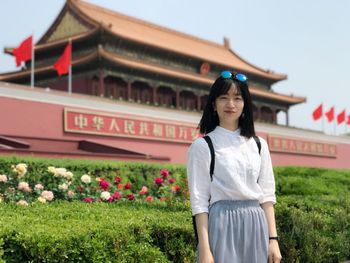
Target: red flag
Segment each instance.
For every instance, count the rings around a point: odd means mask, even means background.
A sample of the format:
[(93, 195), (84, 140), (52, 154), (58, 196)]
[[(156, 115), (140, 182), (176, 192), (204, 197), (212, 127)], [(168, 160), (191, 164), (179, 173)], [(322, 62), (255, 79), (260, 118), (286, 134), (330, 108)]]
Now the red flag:
[(325, 114), (328, 120), (328, 122), (332, 122), (334, 118), (334, 107), (335, 106), (331, 107), (331, 109), (327, 112)]
[(63, 53), (59, 59), (58, 59), (54, 65), (54, 67), (58, 73), (59, 76), (66, 74), (69, 72), (69, 67), (71, 63), (71, 43), (68, 43)]
[(345, 121), (345, 108), (342, 112), (337, 115), (337, 123), (340, 124)]
[(14, 48), (13, 50), (13, 54), (15, 57), (16, 61), (16, 65), (17, 67), (21, 65), (22, 62), (28, 61), (32, 59), (32, 36), (30, 36), (21, 43), (18, 48)]
[(322, 117), (323, 109), (323, 105), (321, 104), (314, 110), (313, 115), (313, 119), (316, 121), (320, 118)]
[(350, 115), (348, 115), (347, 118), (347, 122), (346, 122), (349, 126), (350, 124)]

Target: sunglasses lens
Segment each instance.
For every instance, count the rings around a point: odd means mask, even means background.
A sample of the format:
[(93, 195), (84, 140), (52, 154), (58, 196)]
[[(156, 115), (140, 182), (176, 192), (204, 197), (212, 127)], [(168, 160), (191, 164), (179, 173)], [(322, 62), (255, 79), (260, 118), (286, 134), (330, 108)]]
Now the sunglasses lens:
[(243, 74), (240, 73), (236, 75), (235, 78), (240, 81), (243, 82), (245, 82), (247, 79), (247, 77)]
[(221, 77), (225, 79), (230, 78), (232, 77), (232, 73), (229, 71), (224, 71), (221, 73)]

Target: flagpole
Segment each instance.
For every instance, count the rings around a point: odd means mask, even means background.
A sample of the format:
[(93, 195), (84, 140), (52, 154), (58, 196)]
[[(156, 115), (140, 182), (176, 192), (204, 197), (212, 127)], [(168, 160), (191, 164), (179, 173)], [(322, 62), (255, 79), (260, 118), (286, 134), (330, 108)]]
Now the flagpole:
[(32, 48), (31, 52), (32, 54), (31, 69), (31, 88), (34, 89), (34, 71), (35, 57), (35, 53), (34, 48), (35, 50), (33, 38), (34, 38), (34, 33), (33, 31), (32, 40)]
[(324, 115), (323, 111), (324, 113), (323, 108), (323, 101), (321, 105), (322, 105), (322, 132), (325, 133), (324, 116)]
[(70, 58), (69, 70), (68, 83), (68, 91), (70, 95), (72, 92), (72, 62), (71, 64), (72, 60), (72, 51), (71, 38), (69, 38), (69, 43), (71, 47)]
[(334, 116), (333, 120), (334, 128), (334, 135), (338, 135), (336, 133), (336, 121), (335, 114), (336, 110), (335, 112), (335, 105), (334, 107)]

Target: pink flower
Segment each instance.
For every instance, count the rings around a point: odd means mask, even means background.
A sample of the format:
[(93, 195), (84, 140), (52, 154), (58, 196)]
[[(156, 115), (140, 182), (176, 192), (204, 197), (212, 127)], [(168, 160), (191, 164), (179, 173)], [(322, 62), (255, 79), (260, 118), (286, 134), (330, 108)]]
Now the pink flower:
[(24, 192), (31, 192), (32, 190), (30, 187), (28, 183), (24, 182), (20, 182), (18, 185), (18, 189), (23, 191)]
[(172, 184), (175, 182), (175, 179), (173, 178), (169, 178), (168, 181), (171, 185)]
[(71, 198), (76, 194), (71, 190), (70, 189), (67, 193), (67, 195), (70, 199)]
[(106, 191), (108, 191), (109, 187), (109, 182), (102, 179), (100, 182), (100, 189)]
[(168, 177), (169, 173), (170, 172), (166, 169), (161, 169), (160, 172), (161, 175), (164, 179)]
[(139, 193), (142, 197), (144, 195), (148, 192), (148, 188), (145, 186), (144, 185)]
[(93, 198), (89, 197), (90, 198), (84, 198), (83, 201), (87, 203), (92, 203), (93, 202)]
[(45, 187), (41, 184), (36, 184), (34, 187), (35, 190), (43, 190), (44, 188)]
[(122, 178), (119, 176), (115, 176), (115, 183), (118, 184), (122, 181)]
[(145, 199), (146, 201), (151, 202), (155, 199), (151, 196), (147, 196)]
[(129, 182), (125, 184), (124, 189), (129, 190), (127, 189), (131, 189), (132, 186), (133, 185)]
[(118, 192), (114, 192), (112, 196), (114, 201), (115, 199), (118, 200), (122, 198), (122, 195)]
[(8, 179), (6, 175), (0, 175), (0, 182), (5, 182), (3, 183), (7, 182)]
[(48, 201), (52, 201), (54, 199), (54, 195), (52, 191), (44, 191), (41, 193), (41, 197), (42, 197)]
[(127, 196), (128, 200), (132, 201), (132, 200), (136, 199), (135, 198), (133, 194), (128, 194)]
[(180, 192), (181, 188), (179, 185), (176, 185), (171, 187), (172, 192), (176, 193)]
[(163, 178), (159, 177), (156, 177), (154, 181), (156, 183), (154, 184), (161, 185), (163, 182)]

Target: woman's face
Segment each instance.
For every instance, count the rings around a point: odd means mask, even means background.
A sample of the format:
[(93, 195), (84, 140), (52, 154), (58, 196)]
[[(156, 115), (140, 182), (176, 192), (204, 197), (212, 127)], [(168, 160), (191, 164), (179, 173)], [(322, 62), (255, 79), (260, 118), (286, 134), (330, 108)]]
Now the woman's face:
[(220, 126), (227, 129), (234, 130), (238, 128), (238, 120), (242, 113), (244, 106), (244, 101), (242, 96), (236, 86), (233, 84), (226, 94), (223, 94), (216, 98), (214, 105), (214, 110), (216, 110), (219, 118)]

